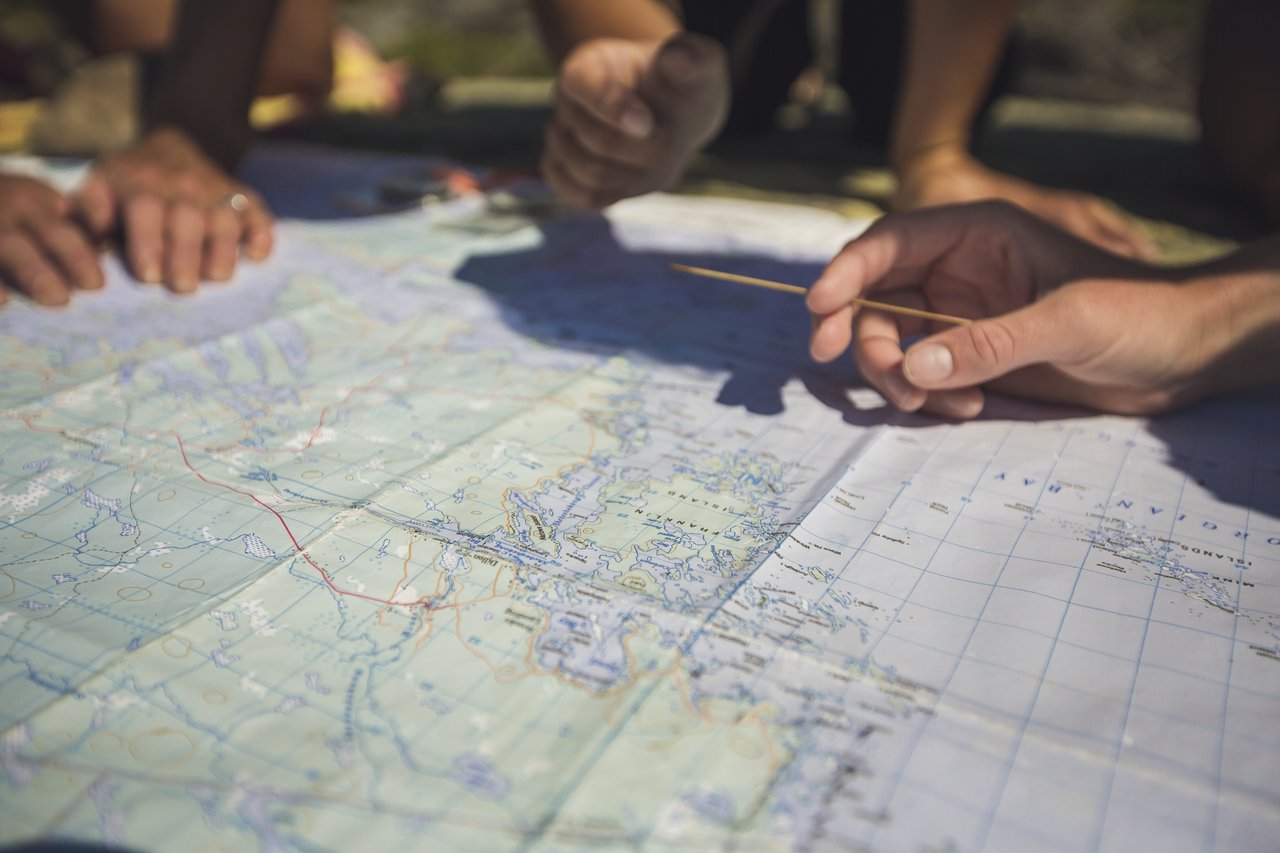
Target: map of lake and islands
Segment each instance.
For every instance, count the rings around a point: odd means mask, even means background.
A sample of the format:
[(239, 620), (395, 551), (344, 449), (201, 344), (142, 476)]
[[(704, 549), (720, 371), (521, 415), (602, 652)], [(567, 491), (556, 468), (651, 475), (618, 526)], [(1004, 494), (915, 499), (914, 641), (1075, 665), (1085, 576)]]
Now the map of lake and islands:
[(286, 147), (257, 153), (282, 221), (274, 259), (187, 299), (135, 283), (113, 265), (107, 288), (55, 312), (12, 300), (0, 324), (0, 842), (75, 838), (135, 849), (400, 849), (1273, 850), (1280, 833), (1280, 423), (1275, 398), (1213, 403), (1153, 422), (993, 400), (982, 421), (957, 424), (892, 413), (845, 362), (824, 368), (807, 360), (807, 317), (797, 297), (683, 277), (665, 268), (673, 260), (805, 284), (858, 226), (827, 213), (747, 202), (654, 196), (617, 205), (607, 216), (567, 215), (538, 221), (487, 209), (481, 197), (373, 218), (321, 218), (336, 189), (306, 174), (366, 180), (384, 161)]

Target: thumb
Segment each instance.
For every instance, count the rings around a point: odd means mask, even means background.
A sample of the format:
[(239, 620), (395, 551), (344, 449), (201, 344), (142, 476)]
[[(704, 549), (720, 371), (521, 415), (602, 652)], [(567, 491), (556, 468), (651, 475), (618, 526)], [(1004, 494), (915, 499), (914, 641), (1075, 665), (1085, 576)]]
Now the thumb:
[(685, 112), (699, 112), (714, 108), (713, 102), (719, 100), (720, 94), (728, 91), (728, 66), (726, 54), (719, 42), (699, 34), (684, 32), (673, 36), (661, 45), (640, 81), (640, 94), (661, 114), (667, 115)]
[(1078, 352), (1080, 340), (1065, 327), (1061, 306), (1050, 297), (1001, 316), (978, 320), (926, 338), (908, 349), (904, 361), (904, 375), (914, 385), (925, 390), (942, 390), (976, 386), (1032, 364), (1062, 362), (1070, 359)]
[(661, 47), (654, 60), (651, 70), (655, 84), (675, 89), (685, 88), (697, 83), (699, 79), (709, 72), (713, 59), (711, 46), (707, 44), (709, 40), (691, 33), (680, 33), (667, 40)]

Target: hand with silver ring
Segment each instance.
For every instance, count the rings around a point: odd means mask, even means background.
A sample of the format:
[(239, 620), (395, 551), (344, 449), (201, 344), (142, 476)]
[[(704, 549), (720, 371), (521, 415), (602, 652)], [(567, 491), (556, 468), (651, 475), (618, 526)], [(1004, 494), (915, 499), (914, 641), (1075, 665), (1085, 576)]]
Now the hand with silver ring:
[(232, 277), (240, 253), (254, 261), (267, 258), (273, 245), (273, 218), (261, 197), (250, 188), (234, 180), (208, 158), (190, 138), (176, 129), (158, 128), (130, 148), (101, 158), (71, 200), (76, 212), (95, 236), (103, 237), (118, 229), (123, 233), (123, 255), (134, 274), (140, 281), (162, 283), (176, 292), (194, 292), (200, 280), (224, 281)]

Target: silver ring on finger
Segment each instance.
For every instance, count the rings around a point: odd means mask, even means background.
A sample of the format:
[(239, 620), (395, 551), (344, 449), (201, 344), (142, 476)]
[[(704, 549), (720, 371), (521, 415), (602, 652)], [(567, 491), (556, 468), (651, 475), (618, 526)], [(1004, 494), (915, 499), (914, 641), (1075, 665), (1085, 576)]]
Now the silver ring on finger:
[(242, 213), (248, 210), (250, 203), (249, 199), (245, 194), (238, 192), (229, 192), (218, 199), (216, 204), (222, 206), (227, 206), (238, 213)]

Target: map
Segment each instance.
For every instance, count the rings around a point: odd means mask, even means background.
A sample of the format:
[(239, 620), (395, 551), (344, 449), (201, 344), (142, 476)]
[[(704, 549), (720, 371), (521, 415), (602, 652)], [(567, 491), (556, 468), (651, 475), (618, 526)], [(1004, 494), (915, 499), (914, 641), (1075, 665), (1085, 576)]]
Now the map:
[(1280, 407), (1273, 398), (1212, 403), (1154, 422), (992, 400), (982, 421), (958, 424), (895, 414), (847, 364), (819, 367), (806, 358), (808, 320), (799, 298), (670, 273), (672, 260), (806, 284), (859, 225), (819, 211), (738, 201), (655, 196), (615, 205), (607, 217), (495, 210), (484, 197), (354, 219), (326, 208), (388, 165), (380, 159), (284, 147), (255, 155), (280, 223), (276, 255), (188, 298), (134, 282), (111, 260), (107, 288), (54, 311), (14, 300), (0, 314), (0, 844), (59, 837), (146, 850), (586, 850), (1274, 850), (1280, 827)]

